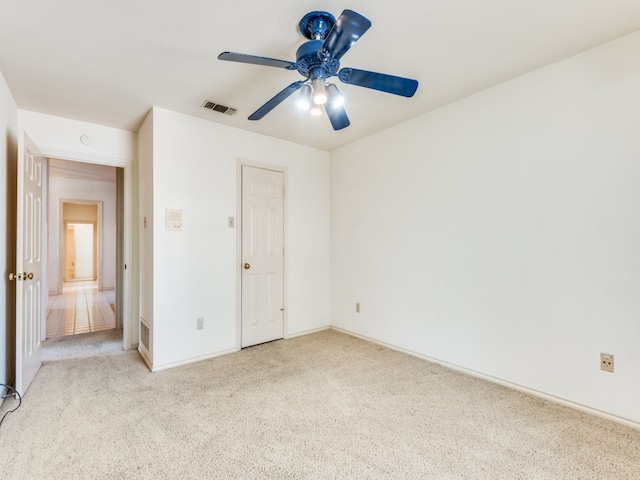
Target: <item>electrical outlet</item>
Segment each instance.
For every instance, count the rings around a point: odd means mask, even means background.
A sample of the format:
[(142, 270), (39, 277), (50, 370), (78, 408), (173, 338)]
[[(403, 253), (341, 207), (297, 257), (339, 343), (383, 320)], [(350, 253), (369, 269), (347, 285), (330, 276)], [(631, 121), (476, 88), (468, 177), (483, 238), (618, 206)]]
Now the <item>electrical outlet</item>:
[(355, 305), (355, 309), (356, 313), (360, 313), (360, 303), (356, 303)]
[(601, 370), (612, 373), (614, 373), (614, 355), (604, 353), (600, 353), (600, 362)]
[(232, 216), (228, 217), (228, 228), (234, 228), (235, 226), (235, 217), (230, 217)]
[(204, 318), (197, 318), (197, 330), (203, 330), (204, 326)]

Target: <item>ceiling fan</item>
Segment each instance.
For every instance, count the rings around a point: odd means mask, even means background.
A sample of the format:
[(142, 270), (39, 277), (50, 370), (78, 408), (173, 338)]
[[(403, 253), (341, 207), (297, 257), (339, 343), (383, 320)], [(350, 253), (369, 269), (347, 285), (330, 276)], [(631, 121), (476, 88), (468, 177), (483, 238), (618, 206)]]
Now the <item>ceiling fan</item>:
[(370, 20), (352, 10), (344, 10), (337, 20), (330, 13), (323, 11), (314, 11), (307, 14), (300, 20), (299, 27), (300, 33), (309, 40), (300, 46), (296, 53), (296, 62), (231, 52), (223, 52), (217, 58), (221, 60), (296, 70), (305, 78), (291, 84), (273, 97), (247, 118), (251, 120), (260, 120), (272, 110), (296, 91), (301, 90), (297, 102), (299, 107), (307, 110), (313, 115), (321, 115), (324, 108), (335, 131), (349, 126), (350, 122), (343, 106), (344, 100), (336, 85), (328, 82), (329, 78), (335, 76), (343, 83), (359, 86), (406, 97), (412, 97), (417, 90), (418, 81), (406, 78), (385, 74), (351, 68), (340, 68), (340, 59), (371, 26)]

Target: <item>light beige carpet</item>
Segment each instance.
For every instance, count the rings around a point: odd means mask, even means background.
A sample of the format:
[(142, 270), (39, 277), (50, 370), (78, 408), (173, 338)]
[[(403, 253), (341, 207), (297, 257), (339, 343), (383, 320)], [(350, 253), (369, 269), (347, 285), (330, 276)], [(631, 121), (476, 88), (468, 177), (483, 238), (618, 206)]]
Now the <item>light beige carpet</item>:
[(475, 479), (640, 479), (640, 431), (535, 398), (333, 331), (326, 332), (258, 346), (234, 354), (162, 372), (150, 373), (136, 352), (119, 351), (117, 340), (101, 339), (113, 347), (95, 347), (97, 356), (71, 359), (71, 347), (57, 357), (53, 348), (18, 410), (7, 417), (0, 431), (0, 479), (329, 479), (340, 478)]

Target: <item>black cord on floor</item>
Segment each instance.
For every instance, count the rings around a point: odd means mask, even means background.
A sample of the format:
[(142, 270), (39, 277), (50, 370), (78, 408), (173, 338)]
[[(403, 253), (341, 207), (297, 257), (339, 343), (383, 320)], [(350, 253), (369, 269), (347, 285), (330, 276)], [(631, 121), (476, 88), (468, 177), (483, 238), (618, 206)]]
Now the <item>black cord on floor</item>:
[(13, 392), (14, 393), (7, 393), (3, 395), (3, 399), (8, 397), (14, 395), (18, 397), (19, 401), (18, 405), (13, 409), (6, 412), (5, 413), (0, 420), (0, 428), (5, 418), (8, 414), (16, 411), (21, 405), (21, 396), (18, 391), (14, 388), (8, 385), (1, 383), (0, 382), (0, 387), (4, 387), (9, 390)]

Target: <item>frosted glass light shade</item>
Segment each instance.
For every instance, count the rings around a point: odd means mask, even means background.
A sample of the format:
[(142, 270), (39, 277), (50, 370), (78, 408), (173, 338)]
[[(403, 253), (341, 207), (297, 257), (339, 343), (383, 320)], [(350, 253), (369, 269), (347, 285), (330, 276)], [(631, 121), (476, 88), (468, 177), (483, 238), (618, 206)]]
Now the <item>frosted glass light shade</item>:
[(310, 85), (304, 84), (301, 89), (297, 101), (297, 106), (301, 109), (305, 110), (309, 110), (311, 106), (311, 100), (312, 90)]
[(323, 78), (317, 78), (312, 81), (313, 91), (313, 102), (317, 105), (324, 105), (327, 101), (328, 98), (325, 84)]
[(344, 105), (344, 97), (339, 91), (336, 85), (330, 84), (327, 88), (328, 97), (330, 105), (334, 108), (338, 108)]
[(314, 104), (309, 111), (311, 115), (315, 116), (319, 116), (322, 115), (322, 106)]

